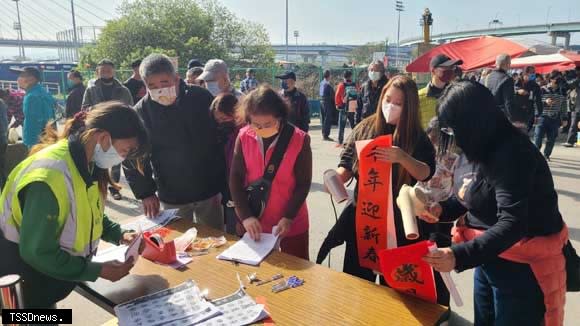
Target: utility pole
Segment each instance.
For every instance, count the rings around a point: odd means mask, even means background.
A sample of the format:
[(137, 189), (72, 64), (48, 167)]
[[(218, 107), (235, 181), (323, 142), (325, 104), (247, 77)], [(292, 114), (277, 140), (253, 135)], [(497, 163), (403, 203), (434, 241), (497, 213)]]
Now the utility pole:
[(399, 64), (399, 57), (400, 37), (400, 22), (401, 12), (404, 11), (404, 8), (402, 0), (396, 0), (396, 8), (395, 8), (398, 13), (398, 19), (397, 38), (397, 42), (396, 61), (396, 65), (398, 68)]
[(19, 0), (13, 0), (16, 4), (17, 13), (17, 17), (18, 21), (17, 24), (14, 24), (14, 29), (17, 29), (19, 32), (19, 38), (20, 42), (19, 53), (20, 57), (23, 58), (25, 57), (25, 51), (23, 43), (23, 38), (21, 21), (19, 9)]
[(74, 53), (75, 59), (78, 60), (78, 48), (79, 44), (78, 43), (77, 32), (75, 15), (74, 6), (74, 0), (71, 0), (71, 12), (72, 16), (73, 32), (73, 39), (75, 52)]
[(286, 0), (285, 5), (286, 3), (286, 59), (287, 63), (289, 61), (288, 38), (288, 0)]
[[(296, 49), (295, 47), (296, 58), (298, 58), (298, 43), (299, 31), (297, 30), (294, 31), (294, 36), (296, 40)], [(298, 61), (298, 59), (295, 60)]]

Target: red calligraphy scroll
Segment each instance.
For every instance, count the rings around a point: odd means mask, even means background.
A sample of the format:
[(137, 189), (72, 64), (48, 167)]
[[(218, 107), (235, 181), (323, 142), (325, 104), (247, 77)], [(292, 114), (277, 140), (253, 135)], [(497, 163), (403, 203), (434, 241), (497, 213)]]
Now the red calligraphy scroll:
[(382, 273), (388, 285), (395, 290), (407, 293), (433, 303), (437, 303), (437, 297), (433, 269), (425, 262), (421, 259), (429, 252), (428, 247), (434, 243), (427, 241), (423, 241), (414, 244), (392, 249), (386, 249), (379, 251), (379, 259)]
[(392, 209), (389, 209), (392, 188), (391, 185), (391, 162), (386, 162), (378, 161), (373, 152), (377, 147), (388, 148), (392, 146), (392, 135), (379, 137), (367, 143), (364, 147), (358, 154), (359, 167), (358, 194), (356, 210), (356, 237), (359, 262), (360, 266), (378, 271), (380, 269), (378, 256), (378, 252), (383, 249), (387, 248), (387, 227), (388, 216)]

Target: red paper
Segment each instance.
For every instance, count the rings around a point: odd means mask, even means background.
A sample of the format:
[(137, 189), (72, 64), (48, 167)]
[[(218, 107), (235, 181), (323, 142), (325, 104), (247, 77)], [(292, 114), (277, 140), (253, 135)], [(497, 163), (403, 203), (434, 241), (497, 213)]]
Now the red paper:
[(381, 270), (388, 285), (395, 290), (407, 293), (433, 303), (437, 303), (437, 297), (433, 270), (430, 265), (421, 259), (429, 252), (428, 247), (434, 243), (427, 241), (423, 241), (418, 243), (392, 249), (387, 249), (379, 251), (379, 258)]
[(389, 217), (389, 205), (392, 205), (389, 200), (389, 195), (392, 190), (390, 185), (391, 169), (392, 164), (389, 162), (378, 161), (372, 152), (377, 148), (388, 148), (392, 146), (392, 135), (378, 137), (365, 145), (358, 155), (359, 165), (358, 194), (356, 210), (356, 237), (358, 252), (359, 266), (379, 271), (378, 251), (387, 248), (387, 221)]

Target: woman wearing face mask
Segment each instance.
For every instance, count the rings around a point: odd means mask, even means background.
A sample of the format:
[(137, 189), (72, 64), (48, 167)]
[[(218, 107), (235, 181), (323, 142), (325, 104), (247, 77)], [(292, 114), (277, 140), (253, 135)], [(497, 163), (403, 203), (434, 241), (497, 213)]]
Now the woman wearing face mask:
[[(238, 100), (233, 94), (223, 94), (216, 97), (213, 101), (210, 108), (213, 117), (217, 124), (218, 142), (220, 146), (223, 146), (225, 160), (226, 160), (226, 180), (228, 180), (232, 164), (236, 139), (240, 130), (245, 124), (244, 120), (238, 109)], [(224, 187), (222, 201), (224, 205), (224, 212), (226, 232), (230, 234), (236, 234), (236, 225), (238, 220), (234, 208), (234, 204), (226, 181)]]
[[(277, 227), (275, 234), (282, 237), (280, 245), (282, 251), (307, 260), (309, 256), (308, 242), (309, 238), (309, 225), (306, 198), (310, 188), (312, 176), (312, 157), (309, 135), (288, 123), (288, 108), (286, 102), (273, 90), (267, 86), (261, 86), (246, 96), (241, 105), (249, 125), (240, 131), (235, 147), (230, 177), (230, 187), (236, 211), (246, 230), (254, 240), (259, 241), (261, 232), (268, 233), (273, 232), (273, 227)], [(257, 216), (251, 209), (245, 189), (264, 175), (268, 163), (280, 141), (280, 135), (285, 135), (289, 132), (290, 136), (289, 141), (270, 188), (270, 193), (261, 216)]]
[(117, 244), (121, 243), (128, 244), (136, 237), (136, 232), (123, 230), (104, 214), (104, 204), (110, 177), (107, 169), (129, 158), (135, 159), (144, 154), (147, 135), (142, 122), (132, 108), (118, 102), (106, 102), (95, 106), (89, 113), (79, 113), (72, 119), (68, 120), (61, 136), (57, 138), (56, 131), (48, 127), (41, 143), (32, 148), (30, 156), (13, 169), (0, 200), (0, 250), (3, 262), (0, 266), (0, 275), (17, 274), (22, 277), (24, 308), (51, 308), (70, 293), (80, 281), (94, 281), (99, 277), (115, 282), (128, 274), (133, 264), (132, 260), (122, 263), (115, 261), (100, 263), (90, 262), (96, 250), (100, 239)]
[[(474, 268), (474, 313), (475, 325), (563, 325), (566, 284), (565, 260), (562, 250), (568, 237), (568, 232), (558, 208), (558, 198), (549, 166), (537, 148), (530, 142), (528, 137), (515, 128), (496, 105), (490, 91), (479, 83), (461, 82), (449, 86), (441, 98), (439, 105), (439, 122), (454, 135), (455, 142), (475, 168), (475, 173), (455, 196), (431, 207), (430, 214), (442, 221), (452, 221), (465, 214), (465, 218), (459, 221), (453, 236), (454, 244), (430, 254), (423, 258), (437, 271), (448, 272), (454, 269), (458, 271)], [(444, 152), (449, 148), (441, 147)]]
[[(395, 76), (382, 91), (377, 110), (374, 115), (362, 121), (353, 131), (341, 155), (339, 167), (336, 171), (343, 182), (347, 184), (353, 177), (357, 183), (355, 190), (355, 200), (344, 209), (337, 223), (329, 233), (321, 248), (317, 262), (321, 262), (326, 256), (330, 249), (346, 242), (346, 248), (343, 272), (375, 282), (376, 274), (371, 270), (360, 266), (355, 229), (356, 201), (361, 180), (359, 180), (359, 160), (355, 146), (356, 142), (372, 139), (385, 135), (393, 135), (393, 146), (389, 148), (377, 148), (374, 152), (376, 159), (393, 163), (392, 168), (392, 189), (393, 199), (397, 196), (403, 184), (412, 186), (418, 181), (428, 181), (435, 172), (435, 150), (428, 137), (421, 127), (418, 105), (417, 87), (414, 81), (405, 76)], [(419, 223), (420, 237), (416, 240), (408, 240), (405, 235), (401, 213), (397, 205), (393, 205), (398, 248), (423, 240), (429, 239), (429, 234), (436, 231), (436, 225), (423, 222)], [(449, 295), (439, 276), (436, 274), (438, 303), (449, 305)]]

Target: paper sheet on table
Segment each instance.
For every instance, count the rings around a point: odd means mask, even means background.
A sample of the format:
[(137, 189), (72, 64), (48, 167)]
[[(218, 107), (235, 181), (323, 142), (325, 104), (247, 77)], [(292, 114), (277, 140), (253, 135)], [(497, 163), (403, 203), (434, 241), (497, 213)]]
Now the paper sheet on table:
[(129, 259), (131, 257), (133, 257), (133, 262), (137, 262), (139, 256), (139, 250), (143, 237), (143, 236), (142, 232), (140, 232), (137, 237), (133, 240), (133, 242), (129, 244), (125, 254), (125, 261)]
[(138, 220), (122, 225), (122, 229), (133, 230), (140, 230), (145, 231), (150, 230), (154, 228), (164, 226), (175, 220), (180, 217), (176, 216), (178, 209), (170, 209), (162, 211), (158, 216), (153, 218), (149, 218), (145, 216), (141, 216)]
[(193, 281), (188, 281), (178, 286), (139, 298), (130, 301), (116, 306), (114, 309), (119, 321), (119, 326), (130, 326), (185, 325), (196, 324), (222, 314), (215, 305), (206, 301), (201, 299), (199, 295), (200, 291)]
[(108, 261), (112, 261), (116, 260), (120, 262), (125, 262), (126, 255), (128, 247), (127, 245), (122, 245), (118, 246), (112, 246), (103, 250), (98, 250), (96, 254), (92, 259), (92, 262), (103, 263)]
[(216, 257), (219, 259), (229, 260), (250, 265), (257, 266), (267, 257), (278, 244), (279, 237), (274, 235), (276, 228), (273, 228), (273, 234), (265, 233), (261, 233), (260, 241), (254, 241), (247, 231), (240, 240)]
[(267, 318), (269, 317), (262, 304), (255, 304), (257, 303), (240, 288), (238, 291), (231, 295), (226, 297), (211, 301), (222, 314), (218, 316), (205, 321), (197, 325), (210, 326), (219, 326), (223, 325), (234, 326), (239, 326), (252, 324)]

